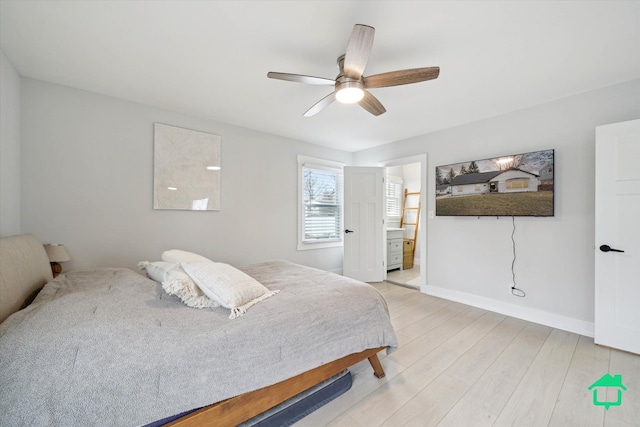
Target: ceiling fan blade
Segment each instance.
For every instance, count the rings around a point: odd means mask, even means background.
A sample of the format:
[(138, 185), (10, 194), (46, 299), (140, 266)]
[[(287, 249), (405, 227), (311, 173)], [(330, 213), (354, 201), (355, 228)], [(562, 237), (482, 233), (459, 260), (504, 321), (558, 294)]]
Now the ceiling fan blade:
[(368, 89), (410, 84), (438, 78), (440, 67), (428, 67), (424, 68), (420, 68), (401, 70), (374, 75), (363, 78), (365, 86)]
[(386, 112), (386, 110), (382, 104), (369, 92), (365, 90), (364, 93), (364, 97), (357, 103), (361, 106), (366, 110), (372, 114), (378, 116)]
[(306, 111), (303, 116), (306, 117), (310, 117), (318, 113), (333, 102), (335, 99), (335, 92), (332, 93), (323, 98)]
[(321, 85), (335, 85), (335, 80), (318, 77), (302, 75), (285, 73), (273, 72), (268, 72), (267, 77), (270, 78), (302, 83), (308, 84)]
[(368, 61), (372, 46), (374, 37), (375, 29), (371, 26), (356, 24), (354, 27), (347, 46), (344, 62), (344, 75), (354, 79), (360, 79), (363, 73)]

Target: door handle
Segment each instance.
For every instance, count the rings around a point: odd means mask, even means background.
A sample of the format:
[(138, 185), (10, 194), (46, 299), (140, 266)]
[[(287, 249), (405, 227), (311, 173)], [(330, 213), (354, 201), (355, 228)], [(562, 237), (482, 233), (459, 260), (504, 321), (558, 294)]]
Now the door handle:
[(346, 234), (351, 233), (354, 231), (347, 229), (345, 229), (345, 233), (348, 233)]
[(598, 248), (603, 252), (624, 252), (624, 250), (621, 250), (612, 248), (608, 245), (602, 245)]

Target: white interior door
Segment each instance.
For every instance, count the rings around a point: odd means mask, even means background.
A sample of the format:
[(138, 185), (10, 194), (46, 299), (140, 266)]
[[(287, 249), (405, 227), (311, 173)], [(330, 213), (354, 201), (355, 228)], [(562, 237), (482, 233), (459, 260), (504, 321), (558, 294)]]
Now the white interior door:
[(383, 281), (385, 272), (384, 257), (385, 232), (384, 220), (384, 167), (344, 167), (344, 242), (343, 275), (363, 281), (370, 282)]
[(596, 127), (596, 206), (595, 307), (595, 335), (594, 339), (596, 343), (640, 354), (640, 272), (640, 119), (628, 122)]

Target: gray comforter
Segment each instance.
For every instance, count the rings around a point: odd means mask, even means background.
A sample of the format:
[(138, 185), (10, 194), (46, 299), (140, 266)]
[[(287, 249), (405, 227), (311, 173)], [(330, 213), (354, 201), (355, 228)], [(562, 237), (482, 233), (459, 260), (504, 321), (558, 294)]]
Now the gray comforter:
[(242, 318), (228, 319), (229, 311), (222, 308), (196, 309), (185, 306), (176, 297), (165, 294), (160, 285), (128, 269), (101, 269), (71, 272), (48, 283), (31, 306), (13, 315), (0, 325), (0, 426), (141, 425), (275, 383), (349, 354), (381, 346), (397, 347), (397, 339), (389, 321), (386, 302), (372, 286), (326, 272), (281, 261), (251, 265), (243, 270), (272, 290), (281, 289), (279, 294), (255, 305)]

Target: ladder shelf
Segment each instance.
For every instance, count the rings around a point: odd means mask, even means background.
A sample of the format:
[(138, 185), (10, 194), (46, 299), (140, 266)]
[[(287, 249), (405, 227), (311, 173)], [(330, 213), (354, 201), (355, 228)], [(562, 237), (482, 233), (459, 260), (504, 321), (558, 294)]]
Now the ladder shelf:
[[(418, 228), (420, 217), (420, 191), (416, 192), (411, 192), (405, 188), (403, 201), (402, 216), (401, 214), (400, 228), (403, 228), (405, 226), (410, 226), (414, 227), (413, 234), (413, 238), (404, 238), (405, 241), (408, 240), (413, 242), (412, 249), (412, 260), (415, 255), (415, 251), (416, 243), (418, 232)], [(418, 196), (417, 205), (414, 203), (410, 205), (413, 207), (408, 207), (408, 198)], [(415, 222), (407, 222), (407, 217), (410, 212), (415, 212)]]

